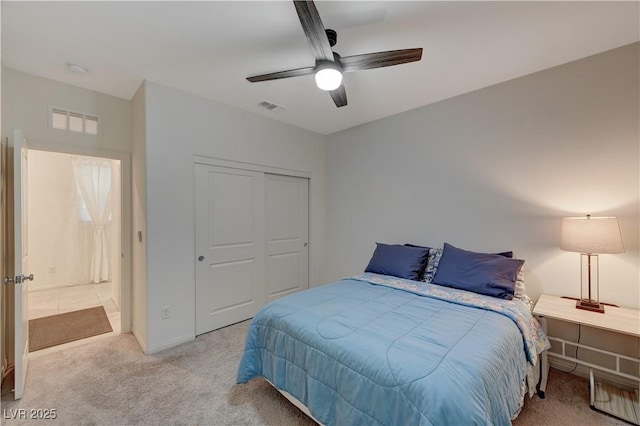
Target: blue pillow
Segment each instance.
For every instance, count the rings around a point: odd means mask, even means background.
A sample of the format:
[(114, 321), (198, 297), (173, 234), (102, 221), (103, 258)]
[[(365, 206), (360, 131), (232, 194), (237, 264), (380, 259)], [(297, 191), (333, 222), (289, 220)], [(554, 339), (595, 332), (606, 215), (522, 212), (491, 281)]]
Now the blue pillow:
[(380, 274), (394, 276), (411, 280), (419, 280), (424, 272), (429, 251), (427, 247), (415, 247), (399, 245), (391, 245), (380, 243), (376, 243), (376, 248), (370, 261), (365, 271)]
[(425, 267), (423, 271), (418, 279), (418, 281), (425, 281), (425, 277), (431, 261), (431, 259), (433, 255), (433, 249), (429, 247), (422, 246), (406, 243), (408, 244), (404, 244), (405, 246), (412, 247), (416, 247), (423, 248), (429, 250), (428, 255), (426, 262)]
[(525, 261), (521, 259), (514, 259), (498, 254), (477, 253), (460, 249), (445, 242), (442, 255), (432, 283), (452, 287), (498, 298), (512, 300), (517, 276)]
[[(424, 282), (431, 283), (433, 282), (433, 278), (437, 270), (440, 259), (442, 255), (443, 249), (439, 248), (429, 248), (429, 253), (425, 269), (419, 280)], [(506, 251), (508, 252), (495, 253), (508, 258), (513, 258), (513, 251)], [(405, 244), (405, 246), (418, 247), (424, 247), (411, 244)]]
[(498, 255), (509, 258), (513, 258), (513, 253), (512, 251), (509, 251), (505, 252), (496, 253), (494, 254)]

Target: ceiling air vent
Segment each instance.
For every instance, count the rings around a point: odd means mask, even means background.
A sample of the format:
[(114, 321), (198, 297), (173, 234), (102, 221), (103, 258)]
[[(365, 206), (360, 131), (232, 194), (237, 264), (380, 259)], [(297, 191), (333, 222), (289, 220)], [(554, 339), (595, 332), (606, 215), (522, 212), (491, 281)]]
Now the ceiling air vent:
[(267, 101), (263, 101), (258, 104), (260, 107), (273, 112), (277, 112), (286, 109), (283, 107)]

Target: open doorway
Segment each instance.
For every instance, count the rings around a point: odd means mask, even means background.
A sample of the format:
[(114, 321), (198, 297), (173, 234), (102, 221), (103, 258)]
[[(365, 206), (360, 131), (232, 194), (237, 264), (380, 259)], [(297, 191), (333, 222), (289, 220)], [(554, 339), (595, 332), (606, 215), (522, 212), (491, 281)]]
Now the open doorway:
[[(48, 339), (53, 334), (61, 335), (53, 346), (50, 342), (36, 342), (30, 332), (30, 351), (34, 355), (59, 349), (61, 344), (69, 345), (84, 341), (76, 337), (87, 333), (91, 339), (121, 333), (122, 294), (121, 233), (122, 226), (121, 207), (121, 160), (36, 150), (29, 150), (27, 215), (28, 219), (27, 237), (29, 250), (30, 269), (36, 278), (30, 285), (28, 308), (29, 325), (51, 327), (59, 322), (61, 328), (44, 332)], [(97, 320), (84, 316), (86, 311), (104, 318), (96, 333), (85, 330)], [(72, 330), (78, 330), (74, 338)]]

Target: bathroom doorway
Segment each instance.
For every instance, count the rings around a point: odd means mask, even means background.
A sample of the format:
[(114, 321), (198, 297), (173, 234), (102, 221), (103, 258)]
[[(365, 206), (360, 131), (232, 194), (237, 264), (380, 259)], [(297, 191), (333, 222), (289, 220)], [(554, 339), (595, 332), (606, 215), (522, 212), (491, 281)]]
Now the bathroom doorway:
[[(121, 333), (122, 291), (122, 181), (121, 160), (30, 149), (27, 177), (28, 195), (27, 205), (30, 270), (36, 278), (30, 285), (28, 301), (28, 321), (49, 326), (60, 319), (63, 315), (88, 310), (95, 311), (107, 319), (112, 331), (98, 333), (87, 338), (61, 343), (66, 346)], [(32, 356), (60, 349), (61, 345), (52, 345), (36, 350), (39, 346), (30, 344)], [(66, 326), (71, 315), (65, 315)]]

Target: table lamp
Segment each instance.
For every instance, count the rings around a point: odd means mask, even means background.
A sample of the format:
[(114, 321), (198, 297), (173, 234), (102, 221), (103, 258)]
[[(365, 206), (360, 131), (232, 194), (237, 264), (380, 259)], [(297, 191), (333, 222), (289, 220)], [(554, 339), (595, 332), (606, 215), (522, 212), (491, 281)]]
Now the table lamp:
[[(604, 306), (599, 300), (599, 254), (610, 254), (623, 253), (624, 249), (618, 221), (616, 217), (593, 217), (587, 214), (586, 217), (571, 217), (563, 219), (561, 237), (561, 249), (568, 251), (581, 253), (581, 290), (580, 299), (576, 304), (576, 308), (595, 312), (604, 313)], [(587, 296), (585, 299), (585, 283)], [(583, 279), (586, 274), (587, 280)]]

